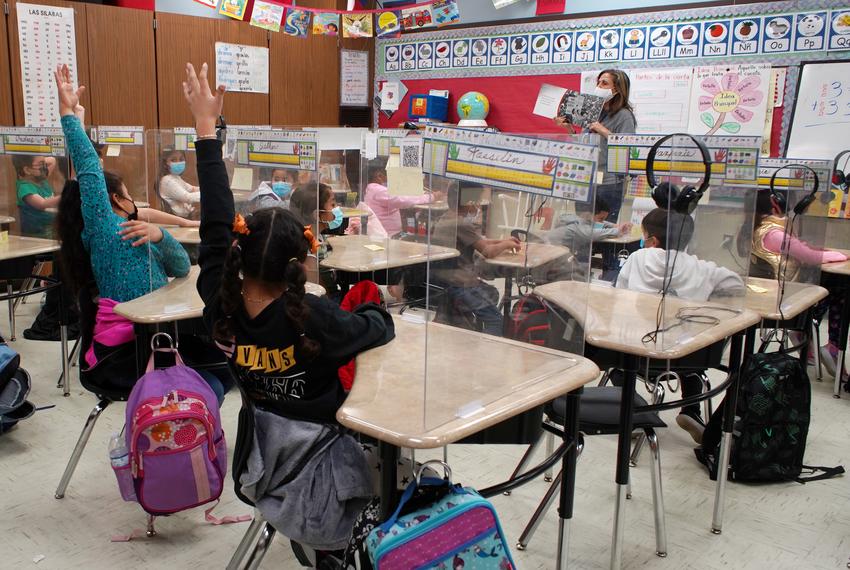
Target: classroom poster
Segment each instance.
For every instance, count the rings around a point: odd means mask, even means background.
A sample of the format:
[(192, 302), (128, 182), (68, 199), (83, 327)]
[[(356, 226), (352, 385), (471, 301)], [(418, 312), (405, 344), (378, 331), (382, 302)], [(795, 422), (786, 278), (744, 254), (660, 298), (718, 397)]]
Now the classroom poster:
[(279, 31), (284, 12), (284, 7), (282, 6), (261, 0), (254, 0), (250, 23), (251, 25), (269, 30), (275, 32)]
[(348, 38), (369, 38), (373, 37), (372, 18), (372, 14), (368, 13), (362, 14), (353, 13), (342, 15), (342, 23), (343, 37)]
[(244, 18), (247, 6), (248, 0), (221, 0), (221, 2), (218, 13), (237, 20), (243, 20)]
[(287, 8), (283, 30), (285, 34), (297, 37), (306, 38), (309, 30), (310, 16), (310, 12), (293, 8)]
[(215, 47), (216, 54), (215, 81), (216, 85), (224, 85), (228, 91), (260, 93), (269, 93), (269, 52), (268, 48), (216, 42)]
[(340, 50), (340, 106), (369, 106), (369, 51)]
[(692, 86), (688, 132), (697, 135), (734, 134), (748, 136), (762, 136), (764, 127), (768, 101), (773, 99), (767, 95), (770, 87), (771, 63), (760, 64), (708, 66), (695, 68)]
[(74, 9), (59, 7), (17, 3), (17, 14), (22, 86), (24, 106), (25, 124), (30, 127), (59, 126), (59, 111), (53, 74), (58, 64), (68, 64), (73, 84), (77, 85), (77, 66)]
[(217, 4), (218, 0), (193, 0), (203, 5), (213, 9), (217, 8)]
[(383, 39), (400, 37), (401, 28), (400, 27), (400, 11), (386, 11), (376, 15), (376, 36)]
[(324, 35), (337, 36), (339, 32), (340, 20), (340, 15), (337, 13), (313, 13), (313, 20), (312, 33), (315, 35)]
[(437, 0), (432, 3), (432, 13), (437, 26), (440, 27), (452, 24), (458, 24), (460, 21), (460, 17), (459, 6), (455, 0)]
[(400, 24), (403, 31), (418, 30), (432, 27), (435, 25), (431, 5), (418, 5), (413, 7), (402, 9), (401, 12)]

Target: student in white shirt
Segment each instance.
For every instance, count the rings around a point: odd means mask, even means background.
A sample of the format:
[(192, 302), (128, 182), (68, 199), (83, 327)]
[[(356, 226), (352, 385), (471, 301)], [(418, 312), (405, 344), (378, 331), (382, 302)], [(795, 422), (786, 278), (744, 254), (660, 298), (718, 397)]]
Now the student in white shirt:
[[(694, 232), (694, 220), (688, 215), (669, 211), (662, 208), (655, 208), (642, 219), (643, 247), (629, 256), (622, 268), (616, 282), (616, 287), (648, 293), (661, 293), (667, 278), (669, 283), (668, 294), (692, 301), (703, 302), (713, 297), (726, 296), (743, 296), (746, 292), (744, 280), (734, 271), (685, 252)], [(678, 425), (687, 431), (697, 443), (701, 443), (705, 424), (701, 416), (699, 403), (682, 408), (676, 419)], [(688, 397), (700, 394), (702, 390), (702, 382), (696, 374), (682, 374), (682, 396)]]
[(166, 173), (159, 181), (158, 193), (169, 210), (176, 215), (185, 218), (189, 218), (196, 214), (200, 200), (199, 187), (191, 185), (182, 178), (186, 168), (186, 155), (184, 151), (174, 150), (162, 153), (162, 162), (160, 172)]

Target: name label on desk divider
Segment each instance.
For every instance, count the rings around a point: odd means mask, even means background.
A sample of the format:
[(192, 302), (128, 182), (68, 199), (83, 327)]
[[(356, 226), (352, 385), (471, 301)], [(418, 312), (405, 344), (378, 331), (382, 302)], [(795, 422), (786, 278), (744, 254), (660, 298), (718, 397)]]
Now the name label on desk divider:
[(474, 415), (483, 411), (484, 407), (480, 401), (475, 401), (467, 404), (458, 408), (456, 413), (456, 417), (463, 419), (470, 417)]
[(120, 145), (111, 144), (107, 146), (106, 157), (116, 157), (120, 156), (121, 149)]

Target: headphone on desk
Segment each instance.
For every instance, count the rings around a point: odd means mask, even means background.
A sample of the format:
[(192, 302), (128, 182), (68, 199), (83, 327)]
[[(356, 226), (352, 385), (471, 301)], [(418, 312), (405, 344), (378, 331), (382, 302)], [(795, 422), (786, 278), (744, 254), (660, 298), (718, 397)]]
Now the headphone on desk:
[[(646, 174), (648, 183), (652, 189), (652, 198), (659, 207), (664, 207), (675, 212), (688, 215), (692, 214), (702, 196), (710, 184), (711, 167), (712, 163), (708, 149), (702, 141), (687, 133), (674, 133), (661, 138), (650, 148), (646, 164)], [(674, 185), (667, 183), (658, 183), (654, 171), (655, 158), (659, 148), (666, 142), (676, 136), (688, 137), (697, 147), (702, 155), (704, 170), (702, 182), (698, 188), (691, 185), (684, 186), (681, 190)], [(671, 166), (674, 159), (671, 154)]]
[(838, 168), (839, 160), (844, 156), (850, 153), (850, 149), (839, 152), (833, 160), (833, 167), (832, 184), (845, 192), (850, 191), (850, 176), (845, 174), (844, 171)]
[(808, 166), (803, 164), (796, 163), (786, 165), (776, 169), (771, 177), (769, 189), (771, 197), (773, 198), (783, 211), (787, 211), (787, 198), (776, 191), (775, 184), (775, 180), (780, 170), (795, 168), (800, 168), (805, 169), (811, 172), (814, 178), (814, 183), (812, 191), (797, 203), (794, 207), (793, 211), (795, 215), (802, 215), (810, 205), (814, 202), (819, 186), (819, 178), (815, 170)]

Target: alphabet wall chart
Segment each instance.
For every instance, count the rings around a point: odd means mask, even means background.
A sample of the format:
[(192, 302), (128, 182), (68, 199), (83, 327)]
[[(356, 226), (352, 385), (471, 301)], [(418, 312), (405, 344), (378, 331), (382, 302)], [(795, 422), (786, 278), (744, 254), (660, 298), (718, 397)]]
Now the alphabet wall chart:
[(598, 28), (547, 30), (454, 39), (418, 40), (413, 36), (405, 36), (379, 47), (379, 71), (389, 74), (444, 69), (502, 68), (574, 63), (579, 64), (631, 61), (665, 61), (701, 58), (719, 58), (723, 60), (731, 56), (800, 53), (850, 49), (850, 8), (840, 8), (762, 15), (697, 19), (681, 22), (634, 24)]

